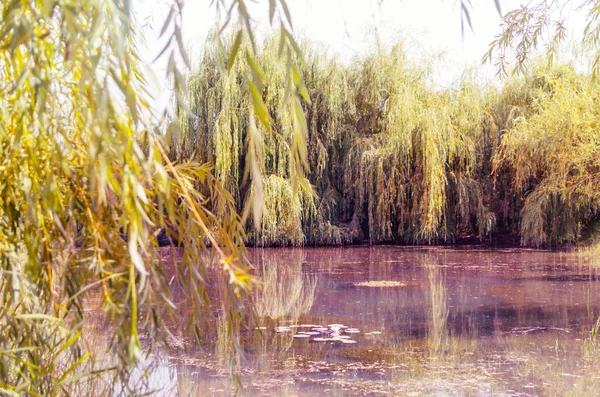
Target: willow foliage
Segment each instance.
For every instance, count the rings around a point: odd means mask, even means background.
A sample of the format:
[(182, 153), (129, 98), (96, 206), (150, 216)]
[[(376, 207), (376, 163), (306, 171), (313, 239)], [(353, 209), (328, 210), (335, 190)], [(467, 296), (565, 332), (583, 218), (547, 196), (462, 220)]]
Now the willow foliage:
[[(268, 53), (264, 51), (255, 56), (256, 67), (263, 73), (261, 80), (264, 85), (266, 94), (262, 96), (269, 121), (268, 128), (254, 121), (258, 115), (252, 104), (252, 97), (246, 94), (250, 84), (243, 58), (236, 60), (228, 70), (220, 69), (217, 47), (207, 46), (203, 60), (196, 74), (189, 79), (189, 107), (195, 117), (188, 117), (183, 120), (180, 134), (173, 134), (171, 140), (172, 156), (179, 159), (200, 159), (204, 161), (213, 161), (215, 165), (215, 175), (232, 193), (239, 203), (251, 201), (258, 197), (264, 197), (264, 216), (252, 220), (256, 230), (253, 238), (258, 242), (266, 240), (271, 244), (299, 244), (303, 243), (302, 219), (311, 215), (309, 205), (313, 205), (312, 188), (302, 174), (306, 157), (304, 138), (297, 135), (307, 126), (303, 108), (296, 102), (300, 99), (290, 96), (288, 79), (300, 77), (289, 76), (287, 65), (279, 60), (277, 43), (273, 38)], [(247, 51), (250, 44), (247, 39), (240, 44), (241, 51)], [(259, 160), (254, 163), (248, 163), (251, 157)], [(307, 204), (305, 209), (300, 202)]]
[[(0, 10), (0, 394), (56, 395), (85, 393), (85, 380), (98, 373), (119, 381), (103, 383), (106, 387), (119, 384), (125, 394), (140, 392), (128, 389), (131, 367), (154, 346), (141, 347), (140, 334), (146, 334), (153, 343), (171, 335), (165, 320), (176, 313), (157, 240), (159, 233), (176, 231), (183, 244), (183, 261), (178, 264), (174, 281), (187, 295), (179, 310), (191, 312), (188, 324), (197, 337), (211, 309), (205, 287), (215, 275), (224, 281), (225, 311), (235, 323), (252, 283), (243, 249), (241, 229), (233, 198), (204, 164), (190, 162), (171, 163), (166, 154), (150, 114), (146, 85), (137, 56), (138, 41), (129, 18), (128, 2), (89, 0), (68, 3), (46, 0), (30, 1), (3, 1)], [(101, 302), (110, 338), (108, 360), (98, 361), (82, 338), (82, 329), (88, 320), (84, 307), (91, 295)]]
[(503, 137), (501, 147), (495, 158), (497, 168), (507, 165), (511, 168), (516, 192), (524, 196), (524, 204), (521, 213), (521, 234), (523, 243), (537, 245), (575, 240), (580, 237), (584, 228), (598, 214), (600, 193), (598, 188), (600, 164), (600, 134), (598, 130), (598, 113), (599, 99), (598, 84), (589, 77), (578, 74), (570, 67), (561, 67), (547, 72), (541, 71), (528, 80), (535, 88), (532, 94), (530, 115), (516, 119), (511, 127)]
[[(458, 229), (475, 230), (481, 235), (489, 234), (495, 223), (494, 216), (484, 204), (484, 191), (477, 179), (483, 173), (481, 154), (489, 132), (485, 95), (476, 85), (467, 83), (448, 92), (436, 92), (428, 78), (428, 71), (409, 59), (402, 45), (357, 60), (350, 65), (345, 65), (307, 43), (302, 44), (303, 58), (299, 72), (308, 89), (310, 100), (303, 103), (308, 128), (307, 151), (309, 173), (299, 189), (290, 180), (295, 174), (293, 156), (294, 122), (292, 109), (286, 103), (285, 65), (277, 59), (277, 41), (268, 38), (255, 60), (266, 75), (262, 96), (272, 122), (272, 130), (261, 129), (259, 135), (264, 141), (262, 169), (268, 217), (264, 218), (254, 241), (264, 244), (298, 244), (303, 242), (323, 244), (339, 244), (366, 237), (375, 242), (396, 240), (413, 241), (450, 240)], [(244, 69), (235, 63), (228, 73), (220, 71), (213, 47), (208, 47), (198, 70), (189, 79), (191, 109), (199, 120), (188, 119), (183, 125), (182, 134), (173, 138), (174, 155), (179, 158), (193, 157), (215, 163), (219, 180), (237, 194), (238, 203), (253, 190), (245, 181), (241, 172), (246, 154), (242, 148), (244, 140), (254, 139), (253, 125), (248, 122), (251, 110), (244, 95)], [(285, 207), (288, 211), (273, 211)]]
[(408, 59), (402, 46), (398, 45), (387, 52), (381, 52), (366, 59), (355, 69), (357, 108), (361, 109), (356, 122), (360, 139), (357, 153), (352, 153), (345, 164), (350, 171), (346, 186), (358, 181), (357, 213), (365, 205), (371, 241), (398, 239), (406, 241), (427, 241), (451, 238), (459, 223), (469, 224), (475, 218), (478, 232), (483, 235), (491, 231), (494, 224), (493, 216), (483, 204), (481, 188), (475, 180), (479, 170), (482, 137), (487, 131), (484, 125), (486, 109), (483, 96), (477, 86), (466, 83), (444, 93), (436, 92), (427, 78), (427, 71)]
[(292, 150), (294, 130), (286, 98), (285, 66), (277, 56), (276, 39), (267, 39), (255, 58), (266, 75), (262, 96), (273, 127), (270, 131), (249, 122), (252, 110), (244, 93), (243, 68), (235, 63), (229, 73), (221, 72), (211, 46), (189, 82), (191, 107), (200, 120), (187, 120), (182, 135), (174, 139), (177, 157), (190, 156), (217, 164), (217, 178), (235, 193), (239, 208), (255, 188), (244, 178), (245, 140), (264, 139), (260, 173), (264, 191), (266, 215), (258, 230), (248, 225), (249, 241), (262, 245), (339, 244), (368, 238), (371, 242), (416, 242), (449, 241), (464, 235), (489, 236), (497, 227), (505, 233), (520, 233), (523, 244), (550, 244), (576, 240), (597, 217), (595, 126), (596, 84), (591, 78), (568, 67), (537, 68), (526, 77), (507, 80), (501, 89), (484, 85), (469, 74), (448, 89), (435, 89), (426, 62), (409, 58), (402, 43), (387, 50), (380, 45), (375, 53), (358, 58), (346, 65), (306, 42), (302, 44), (303, 59), (300, 70), (311, 99), (302, 103), (307, 123), (307, 157), (310, 169), (299, 189), (291, 179), (295, 174)]

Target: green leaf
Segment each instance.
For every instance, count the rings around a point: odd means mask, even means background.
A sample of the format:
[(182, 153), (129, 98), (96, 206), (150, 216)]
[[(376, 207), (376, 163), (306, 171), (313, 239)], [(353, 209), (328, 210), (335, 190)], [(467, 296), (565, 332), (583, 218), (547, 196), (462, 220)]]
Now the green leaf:
[[(461, 2), (461, 6), (462, 10), (463, 18), (466, 19), (469, 26), (472, 32), (473, 32), (473, 28), (470, 16), (470, 12), (464, 0), (462, 1)], [(461, 19), (461, 27), (462, 33), (464, 36), (464, 26), (463, 19)]]
[(249, 86), (253, 108), (264, 127), (270, 132), (271, 130), (270, 116), (268, 112), (267, 108), (262, 99), (262, 97), (257, 88), (255, 84), (251, 82)]
[(191, 67), (191, 62), (188, 55), (187, 51), (183, 43), (182, 33), (180, 28), (176, 27), (175, 31), (175, 35), (177, 43), (178, 43), (179, 51), (185, 63), (185, 64), (188, 68)]
[(169, 13), (163, 25), (159, 34), (159, 37), (162, 37), (166, 32), (174, 15), (175, 11), (172, 5)]
[(252, 56), (249, 51), (246, 51), (246, 55), (247, 61), (250, 64), (253, 76), (253, 83), (262, 90), (262, 87), (264, 79), (264, 75), (258, 64), (256, 62)]
[(42, 17), (47, 18), (50, 14), (52, 10), (56, 4), (56, 0), (44, 0), (43, 5), (41, 12)]
[(242, 31), (238, 30), (237, 34), (236, 34), (232, 48), (228, 59), (227, 66), (227, 70), (230, 71), (235, 61), (235, 59), (239, 50), (242, 38)]
[(82, 333), (83, 332), (79, 331), (70, 338), (61, 347), (55, 354), (56, 355), (53, 356), (58, 357), (60, 353), (61, 353), (67, 349), (77, 341), (80, 337)]
[(0, 387), (0, 392), (2, 392), (2, 394), (7, 394), (5, 395), (16, 397), (20, 397), (20, 394), (15, 391), (8, 389)]
[(44, 314), (38, 313), (36, 314), (22, 314), (14, 316), (14, 318), (18, 319), (27, 320), (40, 320), (57, 321), (61, 321), (61, 319), (59, 318)]
[(251, 18), (249, 14), (243, 1), (238, 1), (239, 5), (238, 10), (240, 14), (241, 18), (244, 23), (246, 27), (246, 31), (250, 40), (253, 51), (255, 51), (256, 47), (256, 44), (254, 36), (254, 30), (252, 29), (251, 22)]
[(293, 29), (291, 14), (287, 5), (286, 0), (280, 0), (280, 4), (281, 4), (283, 9), (286, 16), (286, 18), (291, 28)]
[(271, 26), (273, 23), (273, 21), (275, 13), (276, 4), (276, 0), (269, 0), (269, 19)]
[(91, 352), (88, 352), (78, 360), (74, 363), (66, 370), (58, 381), (58, 385), (69, 383), (77, 380), (82, 378), (86, 376), (85, 374), (81, 374), (72, 378), (67, 378), (68, 375), (74, 371), (90, 357), (91, 357)]
[(298, 69), (295, 65), (294, 67), (293, 65), (292, 70), (294, 81), (297, 86), (300, 93), (306, 102), (310, 104), (311, 102), (309, 94)]

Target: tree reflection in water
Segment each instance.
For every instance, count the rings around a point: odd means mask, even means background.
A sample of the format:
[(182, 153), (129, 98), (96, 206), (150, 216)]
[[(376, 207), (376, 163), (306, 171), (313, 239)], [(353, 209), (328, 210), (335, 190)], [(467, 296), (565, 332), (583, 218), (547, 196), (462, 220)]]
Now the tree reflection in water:
[(445, 280), (445, 276), (442, 272), (438, 262), (433, 257), (427, 256), (423, 261), (427, 279), (429, 283), (429, 291), (428, 298), (430, 306), (430, 323), (428, 335), (428, 345), (432, 354), (436, 355), (440, 353), (444, 346), (447, 346), (448, 337), (447, 320), (448, 316), (447, 299), (447, 293)]
[(313, 304), (317, 281), (317, 277), (302, 273), (302, 265), (305, 260), (305, 252), (301, 250), (295, 250), (282, 261), (276, 251), (265, 252), (257, 265), (258, 272), (262, 285), (256, 295), (255, 305), (258, 316), (262, 319), (269, 318), (275, 320), (297, 323), (300, 316), (309, 312)]

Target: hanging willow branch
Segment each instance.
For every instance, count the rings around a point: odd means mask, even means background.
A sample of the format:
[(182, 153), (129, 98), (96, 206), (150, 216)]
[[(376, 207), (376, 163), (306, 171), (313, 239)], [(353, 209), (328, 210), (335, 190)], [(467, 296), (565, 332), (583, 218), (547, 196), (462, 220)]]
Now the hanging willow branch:
[[(139, 40), (129, 16), (129, 2), (90, 0), (66, 4), (54, 1), (7, 1), (0, 6), (0, 329), (0, 394), (60, 395), (85, 393), (86, 383), (100, 376), (108, 380), (93, 387), (112, 389), (106, 393), (136, 394), (144, 391), (130, 384), (132, 369), (160, 341), (171, 336), (166, 319), (180, 312), (188, 313), (190, 330), (199, 336), (212, 311), (223, 306), (228, 319), (237, 327), (253, 282), (243, 246), (244, 233), (231, 196), (211, 174), (210, 167), (196, 162), (171, 163), (160, 145), (162, 125), (154, 123), (136, 48)], [(91, 324), (83, 308), (92, 298), (102, 306), (108, 333), (108, 360), (96, 360), (82, 330)], [(176, 234), (183, 245), (182, 261), (178, 263), (173, 281), (167, 278), (157, 236), (165, 231)], [(225, 298), (216, 308), (208, 299), (207, 286), (222, 279)], [(174, 282), (187, 296), (176, 308), (172, 301), (170, 284)], [(174, 37), (182, 56), (180, 21), (176, 14), (165, 26), (175, 22)], [(169, 71), (177, 84), (186, 83), (172, 60)], [(148, 335), (150, 343), (142, 346), (140, 335)], [(214, 261), (210, 252), (217, 253), (219, 260)], [(176, 54), (174, 49), (169, 56), (173, 61)]]
[[(486, 109), (483, 94), (475, 85), (468, 85), (443, 95), (434, 92), (427, 81), (427, 72), (408, 59), (401, 44), (390, 51), (366, 57), (348, 67), (304, 42), (300, 45), (304, 56), (301, 73), (312, 97), (300, 105), (306, 114), (308, 131), (307, 154), (310, 170), (298, 189), (294, 189), (295, 161), (294, 154), (295, 108), (286, 101), (286, 67), (278, 57), (276, 36), (267, 39), (255, 56), (257, 67), (265, 71), (263, 100), (270, 124), (268, 131), (262, 124), (258, 134), (251, 118), (253, 108), (245, 93), (245, 67), (242, 60), (234, 61), (229, 71), (219, 71), (217, 51), (209, 46), (196, 73), (189, 78), (189, 108), (198, 118), (187, 118), (182, 125), (182, 134), (171, 141), (175, 157), (181, 158), (193, 153), (203, 161), (214, 161), (218, 179), (235, 193), (239, 204), (253, 195), (256, 186), (246, 187), (239, 168), (249, 159), (243, 143), (262, 137), (264, 150), (258, 168), (264, 184), (265, 215), (259, 232), (249, 230), (249, 241), (267, 245), (344, 243), (360, 239), (364, 228), (373, 242), (398, 240), (429, 241), (452, 238), (458, 222), (467, 229), (475, 228), (482, 236), (490, 233), (495, 221), (483, 201), (483, 187), (473, 179), (481, 177), (478, 142), (492, 140), (482, 137), (493, 130), (484, 128)], [(242, 50), (252, 44), (243, 40), (239, 45)], [(225, 47), (235, 45), (235, 35)], [(450, 209), (460, 205), (460, 212)]]
[(566, 40), (568, 36), (567, 22), (572, 11), (576, 10), (587, 15), (587, 20), (582, 32), (582, 50), (591, 55), (592, 63), (591, 73), (596, 79), (600, 72), (600, 2), (596, 0), (539, 0), (532, 1), (504, 14), (500, 32), (490, 44), (489, 50), (483, 58), (482, 62), (494, 62), (499, 74), (506, 74), (510, 72), (510, 67), (514, 64), (514, 72), (524, 73), (529, 60), (534, 56), (539, 49), (545, 47), (545, 57), (549, 66), (556, 61), (560, 47)]

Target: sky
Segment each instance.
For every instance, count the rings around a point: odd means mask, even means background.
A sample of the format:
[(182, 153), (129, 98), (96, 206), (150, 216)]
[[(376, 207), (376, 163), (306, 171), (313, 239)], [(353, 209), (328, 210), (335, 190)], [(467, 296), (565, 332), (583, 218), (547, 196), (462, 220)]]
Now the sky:
[[(471, 18), (473, 31), (467, 26), (462, 34), (460, 0), (287, 0), (292, 16), (295, 34), (320, 44), (329, 52), (347, 61), (373, 49), (375, 29), (384, 44), (392, 44), (401, 38), (408, 39), (415, 57), (443, 55), (433, 70), (433, 79), (441, 86), (447, 86), (459, 79), (465, 68), (474, 68), (482, 78), (494, 80), (496, 71), (492, 64), (481, 65), (481, 59), (488, 49), (490, 43), (499, 32), (501, 19), (492, 0), (472, 0)], [(209, 30), (214, 27), (215, 9), (210, 0), (186, 0), (183, 15), (183, 26), (184, 42), (191, 52), (192, 64), (198, 61)], [(156, 38), (168, 11), (168, 1), (152, 0), (136, 0), (134, 10), (138, 20), (149, 22), (146, 29), (147, 48), (144, 50), (149, 61), (160, 51), (160, 41)], [(267, 0), (257, 0), (251, 9), (256, 29), (264, 35), (269, 29)], [(584, 19), (577, 10), (569, 9), (567, 22), (571, 31), (581, 30)], [(500, 0), (503, 12), (517, 8), (524, 0)], [(161, 75), (165, 66), (164, 61), (159, 61), (154, 66)]]

